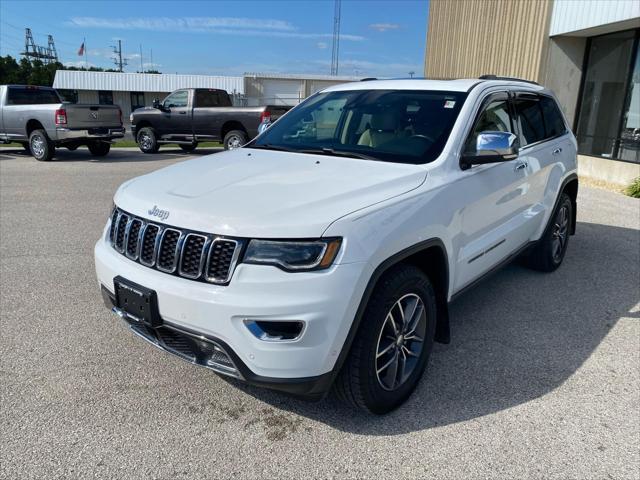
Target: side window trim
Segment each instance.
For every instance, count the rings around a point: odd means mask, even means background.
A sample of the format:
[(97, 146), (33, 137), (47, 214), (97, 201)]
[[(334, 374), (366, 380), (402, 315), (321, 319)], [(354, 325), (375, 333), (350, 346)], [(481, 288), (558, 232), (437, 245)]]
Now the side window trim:
[(535, 142), (524, 145), (518, 148), (521, 151), (538, 146), (544, 143), (561, 137), (567, 134), (569, 130), (565, 119), (556, 100), (552, 96), (542, 93), (538, 93), (522, 91), (515, 91), (512, 98), (513, 104), (513, 110), (515, 122), (518, 130), (517, 135), (521, 142), (523, 138), (521, 129), (520, 120), (515, 104), (518, 98), (527, 98), (532, 99), (533, 97), (539, 102), (543, 97), (552, 100), (558, 109), (559, 109), (564, 129), (562, 133), (552, 136), (547, 136), (548, 129), (547, 122), (543, 110), (540, 105), (540, 110), (544, 131), (544, 138)]

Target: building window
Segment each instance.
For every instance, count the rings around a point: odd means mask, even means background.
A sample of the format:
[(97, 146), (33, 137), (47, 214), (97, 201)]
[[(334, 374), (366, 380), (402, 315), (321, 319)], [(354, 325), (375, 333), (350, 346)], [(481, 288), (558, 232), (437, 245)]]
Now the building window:
[(131, 111), (134, 111), (135, 109), (144, 107), (145, 105), (144, 93), (142, 92), (132, 92), (130, 93), (131, 103)]
[(640, 115), (638, 108), (640, 93), (638, 62), (638, 43), (640, 29), (619, 32), (590, 38), (587, 45), (586, 69), (583, 74), (582, 94), (576, 132), (579, 153), (589, 155), (635, 162), (640, 162)]
[(111, 91), (98, 91), (98, 103), (101, 105), (113, 105), (113, 92)]

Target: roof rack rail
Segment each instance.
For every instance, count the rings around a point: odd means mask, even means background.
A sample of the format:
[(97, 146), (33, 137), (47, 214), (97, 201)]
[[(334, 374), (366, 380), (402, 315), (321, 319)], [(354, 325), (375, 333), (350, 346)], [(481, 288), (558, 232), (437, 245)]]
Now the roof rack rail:
[(499, 76), (491, 74), (485, 74), (487, 75), (482, 75), (478, 77), (479, 79), (486, 80), (499, 80), (516, 81), (528, 83), (536, 85), (539, 85), (539, 83), (534, 81), (529, 80), (515, 77)]
[(367, 81), (377, 80), (377, 78), (375, 77), (366, 77), (359, 80), (362, 82)]

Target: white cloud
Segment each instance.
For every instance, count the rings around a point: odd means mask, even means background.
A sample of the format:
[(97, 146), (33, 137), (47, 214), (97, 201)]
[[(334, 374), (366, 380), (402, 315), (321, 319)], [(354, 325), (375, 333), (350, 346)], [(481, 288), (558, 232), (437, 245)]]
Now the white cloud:
[(317, 48), (322, 49), (326, 49), (328, 45), (324, 42), (319, 42), (316, 44)]
[(390, 23), (375, 23), (369, 25), (369, 28), (376, 30), (380, 32), (384, 32), (388, 30), (394, 30), (400, 28), (400, 24)]
[[(99, 28), (119, 30), (147, 30), (164, 32), (169, 31), (177, 31), (191, 33), (205, 33), (227, 35), (234, 35), (291, 38), (309, 39), (332, 38), (332, 33), (307, 33), (299, 32), (297, 28), (290, 23), (282, 20), (221, 17), (179, 17), (175, 18), (159, 17), (119, 18), (109, 19), (94, 17), (73, 17), (66, 24), (73, 27), (90, 28)], [(347, 34), (340, 34), (341, 40), (354, 41), (364, 40), (363, 36)]]

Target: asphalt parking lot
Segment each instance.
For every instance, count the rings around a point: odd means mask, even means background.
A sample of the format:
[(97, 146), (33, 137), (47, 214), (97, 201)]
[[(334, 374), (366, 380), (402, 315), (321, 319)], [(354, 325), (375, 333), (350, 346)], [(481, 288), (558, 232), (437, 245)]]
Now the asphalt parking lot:
[(16, 150), (0, 149), (0, 478), (280, 478), (345, 477), (372, 478), (519, 478), (632, 479), (640, 476), (640, 201), (607, 191), (583, 187), (579, 195), (578, 235), (572, 237), (564, 266), (551, 276), (537, 273), (512, 264), (457, 301), (451, 308), (452, 344), (436, 345), (426, 376), (407, 404), (385, 417), (374, 417), (349, 410), (332, 397), (316, 404), (229, 381), (159, 351), (132, 335), (103, 305), (95, 279), (92, 250), (108, 216), (113, 192), (122, 181), (188, 158), (178, 150), (151, 156), (132, 150), (114, 150), (104, 159), (91, 159), (86, 150), (61, 151), (57, 161), (42, 164)]

